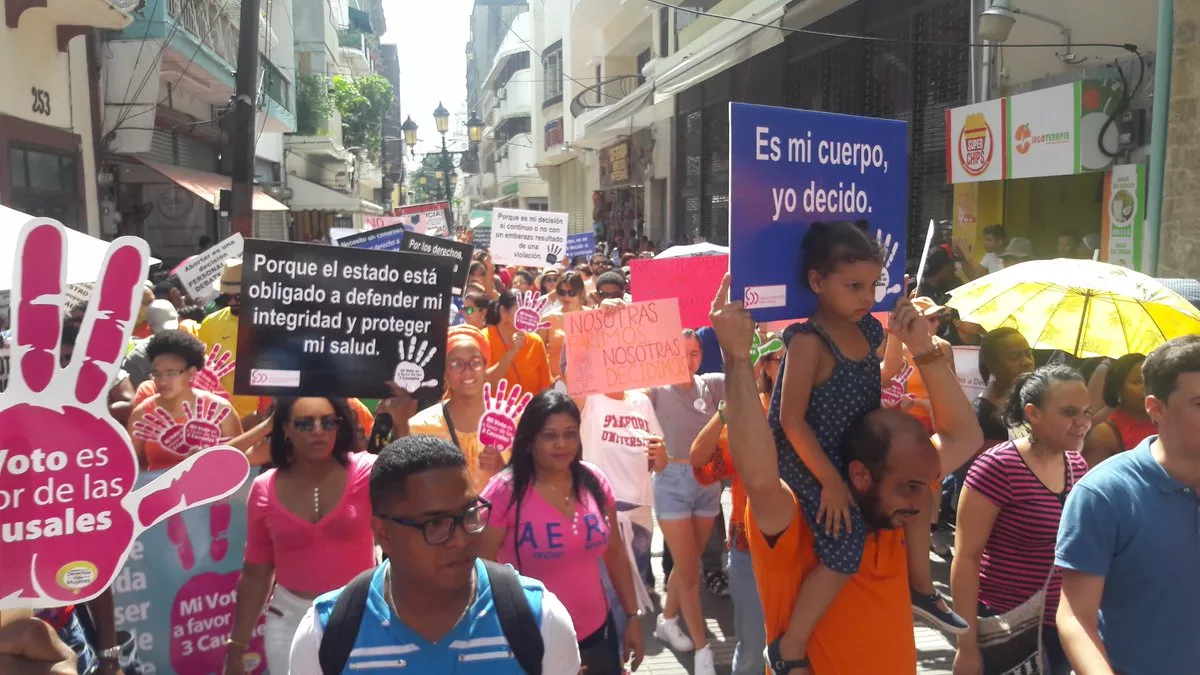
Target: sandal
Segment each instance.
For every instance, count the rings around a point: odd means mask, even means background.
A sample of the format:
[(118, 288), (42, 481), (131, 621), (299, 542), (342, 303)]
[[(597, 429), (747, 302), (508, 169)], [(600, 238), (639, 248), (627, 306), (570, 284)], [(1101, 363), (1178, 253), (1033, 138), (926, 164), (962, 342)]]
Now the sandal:
[(781, 657), (780, 652), (780, 640), (778, 639), (766, 646), (764, 654), (767, 666), (770, 668), (772, 675), (789, 675), (793, 669), (800, 668), (811, 668), (811, 665), (807, 657), (793, 660), (786, 660)]
[(709, 590), (714, 596), (723, 597), (728, 597), (730, 593), (729, 590), (729, 582), (726, 573), (722, 571), (717, 571), (709, 574), (706, 579), (706, 584)]

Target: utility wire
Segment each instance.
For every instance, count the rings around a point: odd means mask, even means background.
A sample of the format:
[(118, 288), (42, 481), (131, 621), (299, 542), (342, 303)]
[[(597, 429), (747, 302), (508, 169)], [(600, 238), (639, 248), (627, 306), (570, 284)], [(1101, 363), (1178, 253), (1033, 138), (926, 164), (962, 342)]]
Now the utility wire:
[(1134, 53), (1139, 53), (1138, 45), (1128, 43), (1121, 44), (1113, 43), (1047, 43), (1010, 43), (969, 42), (965, 43), (955, 42), (917, 40), (839, 33), (791, 27), (714, 13), (694, 8), (677, 5), (663, 0), (645, 0), (648, 2), (675, 10), (726, 21), (733, 21), (763, 28), (771, 28), (790, 33), (832, 38), (925, 46), (954, 47), (978, 47), (999, 46), (1007, 48), (1060, 48), (1069, 47), (1112, 48), (1121, 49)]

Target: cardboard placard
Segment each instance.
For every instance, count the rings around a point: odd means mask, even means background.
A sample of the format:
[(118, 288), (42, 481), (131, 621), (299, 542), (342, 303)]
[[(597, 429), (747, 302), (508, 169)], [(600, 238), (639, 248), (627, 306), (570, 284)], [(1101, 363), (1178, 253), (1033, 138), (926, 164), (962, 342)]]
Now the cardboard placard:
[(596, 245), (596, 237), (594, 232), (567, 235), (567, 256), (572, 260), (578, 256), (591, 256), (595, 253)]
[(453, 261), (437, 256), (250, 239), (246, 243), (235, 384), (235, 393), (243, 395), (384, 398), (391, 396), (387, 381), (394, 378), (423, 404), (439, 400), (443, 389), (445, 350), (453, 276)]
[(360, 232), (334, 240), (337, 246), (386, 251), (402, 251), (402, 241), (407, 231), (401, 223)]
[(190, 296), (197, 299), (208, 299), (218, 295), (213, 285), (220, 277), (226, 260), (241, 257), (245, 241), (240, 233), (236, 233), (186, 261), (174, 270)]
[(474, 247), (470, 244), (458, 242), (439, 237), (408, 233), (403, 239), (400, 250), (410, 253), (433, 255), (450, 259), (454, 263), (453, 276), (453, 294), (461, 296), (468, 280)]
[(986, 390), (986, 383), (982, 378), (979, 367), (979, 346), (954, 346), (953, 351), (955, 369), (960, 386), (963, 391), (972, 402)]
[(516, 265), (540, 268), (560, 262), (566, 248), (568, 215), (564, 213), (507, 209), (494, 209), (493, 214), (492, 237), (491, 243), (493, 262), (498, 265)]
[(684, 327), (696, 329), (710, 325), (709, 316), (713, 298), (728, 268), (729, 255), (665, 259), (635, 259), (630, 262), (633, 300), (637, 302), (677, 297), (679, 304), (681, 322)]
[(908, 183), (908, 140), (906, 122), (755, 105), (730, 103), (730, 192), (729, 196), (731, 299), (742, 301), (757, 321), (768, 322), (812, 316), (817, 299), (796, 271), (803, 268), (800, 245), (813, 221), (866, 221), (869, 236), (876, 238), (884, 251), (884, 270), (877, 282), (874, 311), (889, 310), (903, 294)]
[[(220, 673), (226, 656), (226, 639), (232, 628), (236, 604), (236, 588), (240, 576), (246, 540), (247, 500), (251, 486), (248, 481), (237, 492), (215, 503), (177, 515), (145, 532), (135, 543), (129, 557), (113, 584), (118, 629), (131, 632), (144, 672), (171, 673)], [(252, 634), (245, 661), (247, 675), (265, 674), (265, 610)], [(148, 482), (159, 474), (155, 472), (142, 475), (138, 483)]]
[(138, 461), (127, 433), (108, 413), (108, 395), (141, 303), (149, 256), (146, 241), (130, 237), (119, 238), (109, 246), (95, 285), (101, 291), (84, 318), (72, 361), (64, 369), (59, 366), (59, 339), (62, 323), (62, 283), (67, 257), (65, 228), (57, 222), (35, 218), (21, 229), (14, 261), (12, 366), (6, 391), (0, 397), (0, 521), (3, 525), (3, 553), (0, 557), (0, 610), (49, 608), (88, 602), (108, 588), (124, 564), (137, 538), (152, 526), (186, 510), (228, 497), (245, 482), (250, 469), (244, 453), (229, 447), (210, 448), (193, 455), (138, 488)]
[(683, 383), (691, 378), (685, 354), (677, 300), (673, 298), (628, 304), (618, 309), (576, 312), (565, 315), (568, 373), (567, 382), (570, 395), (574, 397)]

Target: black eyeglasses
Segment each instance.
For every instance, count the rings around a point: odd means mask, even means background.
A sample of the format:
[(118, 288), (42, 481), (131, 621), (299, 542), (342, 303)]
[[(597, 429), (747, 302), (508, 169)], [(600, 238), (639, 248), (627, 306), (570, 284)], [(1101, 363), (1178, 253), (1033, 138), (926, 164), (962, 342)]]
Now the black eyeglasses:
[(402, 525), (420, 530), (427, 545), (436, 546), (443, 544), (452, 538), (456, 526), (461, 527), (466, 534), (472, 535), (481, 533), (488, 523), (492, 505), (488, 500), (478, 497), (470, 506), (457, 516), (442, 515), (433, 517), (423, 521), (416, 521), (405, 518), (380, 514), (375, 514), (381, 518)]
[(341, 418), (334, 416), (325, 416), (319, 419), (312, 417), (293, 418), (291, 421), (293, 428), (301, 432), (311, 432), (317, 429), (318, 424), (323, 431), (332, 431), (338, 429), (341, 423)]

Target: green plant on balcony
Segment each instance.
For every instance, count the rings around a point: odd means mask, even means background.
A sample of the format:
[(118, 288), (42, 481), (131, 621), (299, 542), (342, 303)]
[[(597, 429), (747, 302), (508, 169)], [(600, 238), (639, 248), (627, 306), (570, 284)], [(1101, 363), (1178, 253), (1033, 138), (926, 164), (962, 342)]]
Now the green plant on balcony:
[(298, 75), (296, 86), (296, 100), (297, 134), (307, 136), (320, 136), (328, 133), (328, 121), (335, 108), (334, 96), (330, 93), (330, 84), (328, 78), (316, 74)]
[(343, 140), (346, 147), (362, 147), (373, 161), (377, 158), (382, 140), (382, 122), (394, 100), (394, 92), (391, 84), (387, 79), (377, 75), (368, 75), (352, 80), (338, 76), (333, 78), (332, 96), (343, 122)]
[(346, 30), (338, 31), (338, 40), (339, 46), (363, 50), (362, 38), (364, 34), (358, 31)]

